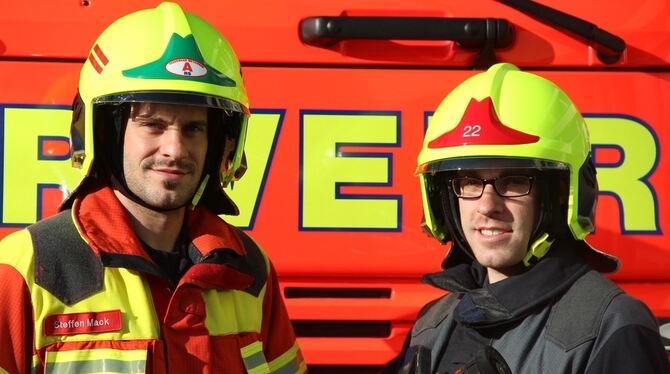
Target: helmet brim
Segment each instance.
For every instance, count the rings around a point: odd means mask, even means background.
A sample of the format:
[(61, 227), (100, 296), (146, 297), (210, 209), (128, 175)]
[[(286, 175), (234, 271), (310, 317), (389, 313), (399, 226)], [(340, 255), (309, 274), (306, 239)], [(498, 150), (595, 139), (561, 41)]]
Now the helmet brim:
[(529, 169), (541, 171), (544, 170), (568, 170), (569, 168), (567, 164), (555, 161), (529, 158), (505, 157), (496, 156), (496, 157), (485, 157), (472, 157), (454, 158), (430, 162), (419, 166), (416, 171), (416, 174), (433, 174), (445, 171), (473, 170), (496, 169)]
[(227, 111), (232, 111), (242, 113), (249, 114), (249, 109), (236, 101), (220, 97), (211, 96), (198, 93), (162, 91), (151, 91), (147, 92), (137, 92), (119, 93), (98, 97), (93, 100), (93, 105), (104, 104), (116, 104), (134, 102), (164, 103), (165, 104), (186, 105), (221, 109)]

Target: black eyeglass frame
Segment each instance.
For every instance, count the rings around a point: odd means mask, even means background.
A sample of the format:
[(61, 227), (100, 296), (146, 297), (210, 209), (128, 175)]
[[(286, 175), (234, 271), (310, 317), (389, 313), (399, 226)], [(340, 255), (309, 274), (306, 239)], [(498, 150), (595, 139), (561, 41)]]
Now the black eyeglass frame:
[[(500, 196), (506, 198), (522, 197), (531, 193), (534, 179), (536, 179), (532, 176), (524, 175), (508, 175), (489, 179), (485, 179), (474, 177), (456, 177), (449, 180), (449, 184), (452, 190), (457, 197), (463, 199), (478, 199), (483, 195), (486, 185), (490, 184), (494, 186), (494, 191)], [(509, 194), (511, 193), (504, 194), (500, 192), (499, 188), (503, 187), (498, 184), (498, 183), (508, 178), (519, 178), (519, 177), (528, 179), (528, 190), (524, 193)], [(457, 181), (470, 180), (481, 182), (481, 186), (479, 194), (475, 196), (464, 196), (460, 191), (457, 185)]]

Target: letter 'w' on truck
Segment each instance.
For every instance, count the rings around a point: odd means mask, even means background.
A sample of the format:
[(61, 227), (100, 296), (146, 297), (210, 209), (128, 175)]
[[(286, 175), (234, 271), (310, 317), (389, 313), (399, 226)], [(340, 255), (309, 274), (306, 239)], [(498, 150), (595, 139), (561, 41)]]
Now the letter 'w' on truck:
[[(586, 240), (621, 259), (622, 267), (611, 279), (652, 308), (666, 337), (670, 327), (670, 186), (670, 128), (667, 103), (670, 92), (670, 10), (664, 0), (630, 2), (538, 0), (545, 7), (539, 12), (527, 1), (454, 0), (450, 1), (373, 0), (228, 2), (184, 0), (180, 6), (197, 14), (213, 14), (210, 20), (228, 39), (240, 58), (251, 107), (246, 153), (248, 170), (243, 179), (228, 188), (243, 215), (223, 218), (249, 232), (269, 251), (279, 273), (282, 290), (306, 360), (312, 372), (374, 372), (398, 352), (419, 308), (442, 293), (418, 282), (422, 274), (435, 271), (448, 249), (423, 233), (420, 188), (414, 171), (424, 132), (437, 104), (459, 82), (496, 62), (509, 62), (552, 80), (566, 92), (586, 118), (600, 188), (594, 233)], [(105, 57), (90, 48), (95, 37), (116, 17), (147, 6), (131, 1), (38, 1), (13, 3), (0, 16), (0, 237), (55, 213), (60, 202), (78, 182), (81, 173), (71, 167), (69, 133), (70, 109), (81, 64), (91, 58), (104, 70)], [(181, 64), (183, 74), (201, 74), (200, 66)], [(478, 136), (474, 125), (469, 135)]]

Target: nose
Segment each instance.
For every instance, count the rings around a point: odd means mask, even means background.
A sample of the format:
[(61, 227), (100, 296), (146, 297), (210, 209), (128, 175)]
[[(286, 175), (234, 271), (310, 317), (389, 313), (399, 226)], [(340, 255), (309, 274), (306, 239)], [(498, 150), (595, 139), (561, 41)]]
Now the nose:
[(504, 198), (499, 195), (495, 190), (493, 184), (487, 184), (484, 186), (484, 190), (481, 197), (479, 198), (477, 208), (477, 212), (483, 215), (490, 215), (501, 211), (503, 207), (504, 203), (503, 202)]
[(184, 136), (180, 130), (176, 128), (170, 128), (162, 134), (161, 139), (161, 146), (160, 151), (163, 156), (174, 159), (179, 159), (184, 158), (187, 154), (187, 150), (185, 142)]

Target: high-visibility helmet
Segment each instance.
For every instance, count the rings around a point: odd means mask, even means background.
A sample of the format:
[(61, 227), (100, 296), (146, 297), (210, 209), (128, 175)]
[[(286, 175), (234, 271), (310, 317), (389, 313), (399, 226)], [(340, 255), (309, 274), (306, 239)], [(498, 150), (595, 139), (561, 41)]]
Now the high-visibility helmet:
[[(563, 229), (567, 226), (575, 239), (581, 240), (594, 229), (594, 216), (598, 189), (595, 177), (595, 169), (591, 160), (589, 138), (584, 119), (573, 103), (560, 88), (551, 82), (537, 75), (521, 71), (512, 64), (501, 63), (469, 78), (454, 89), (439, 105), (430, 121), (419, 157), (417, 173), (420, 177), (426, 229), (441, 242), (452, 241), (465, 243), (458, 215), (458, 202), (443, 176), (458, 170), (520, 168), (533, 170), (560, 177), (567, 193), (562, 206), (567, 206), (567, 212), (546, 212), (559, 204), (540, 209), (548, 216), (560, 216)], [(546, 240), (546, 226), (530, 242)], [(548, 249), (547, 243), (540, 243), (544, 250)], [(554, 179), (553, 184), (562, 182)], [(557, 186), (547, 186), (546, 190)]]
[[(101, 157), (110, 157), (103, 148), (114, 142), (121, 144), (125, 127), (119, 129), (119, 117), (123, 112), (119, 107), (134, 102), (143, 102), (201, 106), (208, 108), (208, 119), (214, 117), (215, 127), (209, 134), (207, 159), (198, 195), (203, 192), (201, 201), (217, 213), (238, 214), (237, 208), (221, 189), (230, 182), (239, 178), (245, 169), (243, 155), (249, 110), (249, 104), (241, 73), (239, 61), (227, 40), (211, 25), (196, 15), (184, 12), (176, 3), (164, 2), (155, 8), (138, 11), (117, 19), (96, 40), (81, 70), (77, 98), (74, 103), (71, 136), (72, 161), (74, 166), (80, 168), (84, 179), (63, 206), (67, 207), (80, 188), (93, 175)], [(102, 132), (114, 133), (108, 129), (114, 126), (116, 120), (116, 139), (106, 139)], [(219, 137), (211, 137), (214, 132)], [(118, 161), (110, 161), (118, 165)]]

